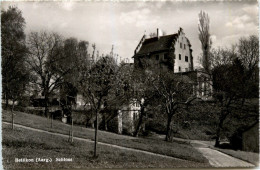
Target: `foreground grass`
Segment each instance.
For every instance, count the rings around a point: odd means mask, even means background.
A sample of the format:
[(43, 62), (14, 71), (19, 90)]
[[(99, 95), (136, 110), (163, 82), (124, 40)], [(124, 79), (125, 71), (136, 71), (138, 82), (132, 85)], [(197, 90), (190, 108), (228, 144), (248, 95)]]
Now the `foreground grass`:
[(243, 151), (227, 149), (222, 149), (214, 147), (213, 149), (217, 150), (224, 153), (239, 159), (249, 162), (257, 166), (259, 166), (259, 154), (257, 153)]
[[(66, 138), (44, 133), (29, 130), (21, 128), (15, 128), (12, 132), (10, 125), (3, 124), (3, 139), (2, 144), (3, 148), (2, 152), (3, 156), (3, 165), (5, 169), (15, 169), (22, 168), (27, 169), (31, 168), (36, 169), (40, 168), (49, 169), (56, 169), (60, 168), (64, 169), (71, 168), (165, 168), (188, 167), (207, 167), (207, 164), (190, 161), (178, 160), (163, 158), (156, 156), (130, 151), (99, 145), (98, 150), (98, 159), (92, 159), (93, 151), (93, 143), (75, 140), (74, 143), (69, 143)], [(15, 162), (15, 158), (26, 158), (30, 159), (43, 158), (51, 158), (53, 162), (43, 162), (19, 163)], [(72, 158), (72, 162), (55, 162), (56, 158)]]
[[(132, 148), (148, 151), (161, 154), (192, 161), (203, 163), (209, 166), (208, 160), (200, 153), (190, 145), (187, 143), (178, 141), (172, 142), (166, 142), (160, 139), (154, 139), (136, 138), (128, 136), (122, 135), (117, 134), (104, 131), (99, 131), (98, 138), (99, 141), (102, 142)], [(15, 123), (27, 126), (45, 130), (64, 134), (68, 134), (71, 128), (70, 126), (59, 121), (53, 121), (53, 128), (51, 128), (51, 121), (46, 118), (34, 115), (21, 112), (16, 112), (15, 119)], [(74, 136), (90, 139), (94, 140), (94, 131), (93, 129), (74, 126)], [(11, 122), (11, 113), (8, 111), (2, 110), (2, 115), (3, 121)]]

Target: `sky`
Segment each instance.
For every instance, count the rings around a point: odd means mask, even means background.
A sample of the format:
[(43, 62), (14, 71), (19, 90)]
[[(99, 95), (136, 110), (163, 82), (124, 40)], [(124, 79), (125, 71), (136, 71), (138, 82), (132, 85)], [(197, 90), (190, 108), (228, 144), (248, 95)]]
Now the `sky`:
[(210, 31), (213, 48), (222, 47), (228, 47), (238, 42), (239, 38), (251, 35), (258, 35), (258, 5), (257, 1), (238, 2), (234, 1), (229, 2), (217, 1), (219, 2), (199, 1), (143, 1), (139, 2), (135, 1), (122, 2), (110, 1), (82, 2), (84, 1), (36, 2), (2, 2), (1, 9), (7, 9), (9, 5), (16, 6), (21, 10), (26, 22), (25, 32), (28, 34), (33, 31), (45, 31), (56, 32), (60, 34), (65, 38), (75, 37), (79, 40), (83, 40), (87, 41), (91, 44), (95, 43), (96, 47), (100, 54), (109, 54), (114, 44), (114, 53), (118, 54), (122, 60), (128, 59), (129, 62), (133, 62), (132, 58), (134, 51), (140, 40), (144, 34), (148, 35), (159, 28), (169, 34), (177, 33), (180, 27), (182, 27), (186, 36), (190, 41), (192, 46), (195, 66), (199, 66), (199, 57), (202, 52), (200, 42), (198, 36), (198, 13), (202, 10), (209, 14), (210, 22)]

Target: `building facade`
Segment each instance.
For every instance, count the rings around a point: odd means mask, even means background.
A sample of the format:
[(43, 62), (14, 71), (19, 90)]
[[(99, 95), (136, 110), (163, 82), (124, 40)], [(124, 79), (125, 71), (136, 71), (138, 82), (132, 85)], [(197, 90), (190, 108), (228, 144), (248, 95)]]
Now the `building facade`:
[(182, 72), (193, 71), (193, 59), (191, 45), (189, 40), (186, 36), (182, 28), (180, 28), (178, 33), (169, 35), (162, 35), (162, 31), (159, 29), (157, 29), (157, 37), (148, 38), (145, 34), (141, 39), (135, 50), (133, 58), (134, 58), (135, 69), (141, 68), (142, 69), (150, 66), (159, 68), (165, 71), (168, 69), (170, 70), (174, 70), (175, 73)]
[(128, 134), (133, 134), (133, 133), (135, 130), (136, 124), (139, 117), (140, 106), (137, 101), (133, 99), (129, 103), (122, 106), (118, 111), (118, 133), (121, 134), (123, 133)]
[(198, 70), (194, 70), (193, 65), (193, 61), (192, 50), (191, 45), (189, 40), (186, 36), (182, 28), (180, 28), (176, 34), (167, 35), (163, 35), (161, 30), (157, 28), (157, 33), (156, 37), (148, 38), (145, 34), (141, 39), (135, 50), (133, 58), (134, 58), (134, 69), (147, 69), (165, 71), (172, 71), (176, 74), (183, 76), (189, 82), (194, 81), (189, 84), (193, 84), (193, 93), (199, 98), (207, 100), (212, 98), (213, 89), (212, 86), (212, 80), (211, 76), (202, 69)]

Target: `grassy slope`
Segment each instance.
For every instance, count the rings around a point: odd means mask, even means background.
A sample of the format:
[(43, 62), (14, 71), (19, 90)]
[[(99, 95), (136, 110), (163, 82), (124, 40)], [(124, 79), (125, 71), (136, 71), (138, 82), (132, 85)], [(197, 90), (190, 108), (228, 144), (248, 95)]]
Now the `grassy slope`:
[[(99, 146), (98, 149), (99, 156), (96, 160), (92, 158), (93, 152), (93, 144), (75, 140), (74, 143), (69, 143), (66, 138), (48, 134), (36, 132), (20, 128), (16, 128), (13, 132), (10, 125), (3, 125), (3, 165), (5, 169), (30, 168), (42, 168), (46, 169), (71, 168), (150, 168), (154, 167), (161, 168), (190, 167), (203, 167), (208, 165), (202, 163), (187, 161), (168, 159), (150, 155), (130, 151), (126, 151), (119, 149), (106, 146)], [(37, 158), (52, 158), (53, 161), (48, 163), (14, 163), (15, 158)], [(72, 158), (73, 162), (55, 162), (55, 158)]]
[[(133, 148), (139, 149), (152, 152), (171, 156), (184, 159), (203, 163), (208, 164), (208, 160), (201, 155), (198, 151), (188, 144), (183, 142), (167, 142), (157, 139), (134, 138), (129, 136), (120, 135), (108, 132), (103, 131), (99, 131), (98, 140), (102, 142)], [(70, 126), (63, 123), (59, 121), (53, 121), (54, 123), (53, 128), (50, 128), (50, 121), (49, 119), (38, 116), (24, 113), (20, 112), (16, 112), (15, 119), (15, 123), (16, 123), (32, 127), (49, 131), (62, 133), (65, 134), (69, 134)], [(85, 128), (74, 126), (74, 136), (86, 138), (90, 139), (94, 139), (94, 129)], [(4, 109), (2, 113), (3, 121), (11, 122), (11, 115), (9, 111), (4, 111)]]

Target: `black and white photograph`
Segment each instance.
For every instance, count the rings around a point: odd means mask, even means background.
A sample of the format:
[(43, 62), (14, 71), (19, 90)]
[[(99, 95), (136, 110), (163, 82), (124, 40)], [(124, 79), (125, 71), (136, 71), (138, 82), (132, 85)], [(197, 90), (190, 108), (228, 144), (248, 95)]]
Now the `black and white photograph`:
[(1, 1), (1, 88), (2, 164), (0, 168), (5, 170), (18, 169), (140, 169), (208, 168), (241, 168), (254, 169), (259, 167), (259, 12), (257, 0), (239, 1), (181, 1), (177, 0), (151, 1), (111, 1), (72, 1)]

